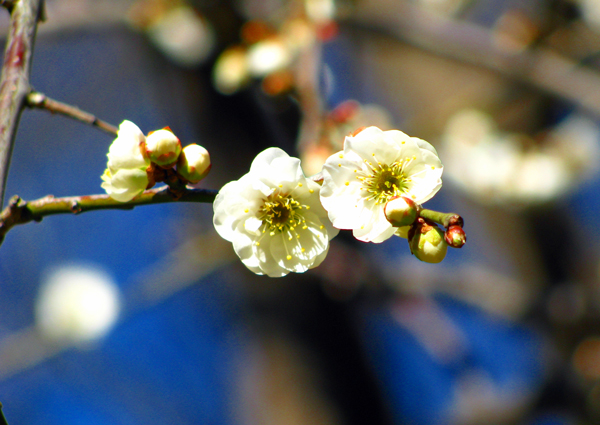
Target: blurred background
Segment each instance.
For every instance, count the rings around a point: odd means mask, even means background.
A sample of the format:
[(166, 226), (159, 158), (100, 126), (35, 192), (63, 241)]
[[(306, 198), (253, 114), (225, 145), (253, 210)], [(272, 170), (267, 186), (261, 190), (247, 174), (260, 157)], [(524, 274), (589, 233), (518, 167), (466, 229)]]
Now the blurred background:
[[(272, 145), (302, 158), (306, 175), (315, 174), (329, 154), (340, 149), (345, 135), (364, 125), (400, 130), (433, 143), (444, 165), (443, 187), (427, 208), (462, 214), (469, 242), (460, 250), (452, 249), (441, 264), (423, 264), (411, 255), (405, 239), (393, 238), (381, 244), (363, 244), (344, 231), (334, 239), (325, 263), (304, 274), (272, 279), (251, 274), (212, 228), (212, 206), (203, 204), (154, 205), (129, 211), (99, 211), (76, 216), (55, 216), (11, 230), (0, 250), (0, 400), (10, 424), (439, 424), (600, 424), (600, 177), (600, 0), (180, 0), (46, 0), (47, 20), (39, 26), (31, 79), (34, 88), (52, 98), (77, 106), (115, 125), (128, 118), (146, 133), (168, 125), (184, 144), (199, 143), (211, 152), (212, 171), (199, 187), (216, 189), (246, 173), (255, 154)], [(58, 197), (99, 193), (111, 135), (46, 111), (26, 110), (21, 118), (6, 193), (31, 200), (52, 194)], [(2, 34), (6, 34), (9, 14), (2, 12)]]

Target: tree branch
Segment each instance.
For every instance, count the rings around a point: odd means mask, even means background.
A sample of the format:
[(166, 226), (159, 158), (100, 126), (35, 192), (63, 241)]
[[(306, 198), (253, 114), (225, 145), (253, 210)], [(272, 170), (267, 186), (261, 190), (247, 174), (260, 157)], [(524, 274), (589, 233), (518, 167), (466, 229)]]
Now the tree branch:
[(21, 0), (10, 2), (5, 2), (11, 13), (11, 20), (0, 80), (0, 206), (3, 205), (4, 195), (12, 151), (19, 121), (25, 102), (25, 98), (30, 91), (29, 81), (30, 67), (38, 21), (41, 17), (43, 0)]
[(218, 191), (205, 189), (187, 189), (181, 194), (173, 195), (167, 186), (146, 191), (131, 201), (123, 203), (114, 200), (107, 195), (91, 195), (85, 196), (56, 198), (50, 195), (40, 199), (28, 202), (21, 199), (17, 196), (12, 197), (9, 204), (0, 214), (0, 245), (9, 230), (16, 225), (23, 224), (33, 221), (39, 222), (46, 216), (58, 214), (78, 214), (90, 211), (111, 209), (130, 210), (137, 206), (175, 202), (190, 202), (213, 203)]
[(32, 108), (44, 109), (52, 113), (55, 113), (66, 116), (85, 123), (98, 128), (113, 135), (117, 135), (117, 127), (99, 119), (93, 115), (78, 108), (49, 98), (43, 94), (38, 92), (30, 92), (26, 97), (25, 102), (26, 106)]
[(548, 48), (538, 47), (516, 51), (501, 47), (488, 29), (472, 23), (454, 20), (427, 11), (406, 1), (390, 0), (381, 0), (377, 2), (361, 2), (351, 17), (346, 18), (346, 22), (378, 30), (431, 53), (490, 69), (502, 75), (530, 84), (556, 96), (563, 98), (600, 117), (600, 75), (591, 69), (580, 65)]
[(1, 403), (0, 404), (0, 425), (8, 425), (8, 423), (2, 410), (3, 407)]

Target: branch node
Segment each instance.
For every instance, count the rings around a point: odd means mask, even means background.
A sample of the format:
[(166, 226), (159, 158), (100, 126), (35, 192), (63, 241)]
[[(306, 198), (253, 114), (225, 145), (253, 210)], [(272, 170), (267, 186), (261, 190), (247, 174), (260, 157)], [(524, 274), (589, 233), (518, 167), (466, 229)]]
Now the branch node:
[(26, 100), (26, 105), (29, 107), (42, 107), (46, 100), (46, 96), (44, 94), (37, 92), (31, 92), (27, 95)]
[(464, 227), (464, 222), (463, 218), (459, 215), (457, 214), (455, 214), (448, 218), (448, 225), (445, 227), (455, 226)]
[(79, 202), (75, 201), (73, 201), (70, 206), (70, 209), (73, 214), (77, 214), (81, 212), (82, 210), (81, 206), (80, 206)]

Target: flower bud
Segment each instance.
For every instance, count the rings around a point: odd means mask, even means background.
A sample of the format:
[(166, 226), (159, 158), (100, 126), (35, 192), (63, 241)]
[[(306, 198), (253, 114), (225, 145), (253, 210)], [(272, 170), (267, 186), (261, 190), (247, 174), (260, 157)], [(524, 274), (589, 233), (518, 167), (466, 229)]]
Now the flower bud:
[(180, 141), (167, 126), (163, 129), (159, 130), (150, 133), (146, 138), (146, 151), (151, 161), (159, 166), (163, 168), (172, 168), (177, 162), (177, 160), (182, 150)]
[(430, 225), (425, 223), (417, 225), (417, 226), (409, 242), (411, 252), (420, 260), (429, 263), (438, 263), (442, 261), (446, 254), (448, 245), (444, 238), (444, 232), (435, 225)]
[(211, 167), (210, 157), (208, 151), (202, 146), (196, 144), (192, 144), (185, 147), (182, 152), (177, 163), (177, 174), (191, 183), (197, 183), (207, 175)]
[(410, 198), (399, 196), (401, 197), (395, 197), (387, 202), (384, 208), (384, 212), (387, 220), (395, 227), (409, 226), (409, 225), (413, 224), (417, 217), (418, 208), (416, 203)]
[(466, 235), (464, 231), (461, 226), (455, 225), (450, 225), (445, 234), (445, 240), (448, 244), (450, 246), (454, 248), (461, 248), (466, 242)]

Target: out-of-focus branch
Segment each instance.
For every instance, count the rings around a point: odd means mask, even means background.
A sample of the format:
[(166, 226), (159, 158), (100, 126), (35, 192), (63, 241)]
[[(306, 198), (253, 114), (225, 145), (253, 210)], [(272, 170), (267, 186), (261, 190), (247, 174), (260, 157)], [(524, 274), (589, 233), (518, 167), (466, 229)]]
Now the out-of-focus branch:
[(350, 17), (346, 18), (346, 22), (376, 29), (430, 52), (457, 60), (487, 68), (509, 77), (531, 84), (545, 91), (568, 100), (600, 117), (600, 75), (596, 72), (560, 55), (548, 48), (538, 47), (525, 50), (511, 50), (503, 47), (489, 30), (481, 26), (466, 22), (454, 20), (422, 9), (405, 1), (391, 0), (381, 0), (376, 2), (359, 2), (354, 13)]
[(302, 117), (297, 144), (297, 148), (301, 150), (311, 143), (315, 143), (320, 137), (322, 118), (323, 120), (323, 107), (319, 90), (319, 76), (321, 60), (321, 46), (320, 42), (315, 42), (314, 46), (303, 51), (297, 61), (294, 71), (297, 95)]
[(8, 425), (8, 423), (6, 419), (2, 410), (2, 405), (0, 402), (0, 425)]
[(5, 2), (1, 4), (8, 7), (11, 13), (11, 22), (9, 30), (0, 80), (0, 206), (3, 205), (4, 194), (12, 150), (21, 113), (24, 107), (25, 99), (30, 90), (29, 81), (30, 67), (37, 25), (42, 14), (43, 0), (18, 0), (20, 1)]
[(116, 135), (117, 133), (117, 127), (99, 119), (93, 115), (78, 108), (49, 98), (43, 94), (38, 92), (31, 92), (26, 97), (26, 106), (33, 108), (44, 109), (52, 113), (55, 113), (66, 116), (85, 123), (91, 125), (111, 134)]
[(23, 224), (33, 221), (39, 222), (46, 216), (58, 214), (77, 214), (89, 211), (111, 209), (129, 210), (137, 206), (155, 204), (175, 202), (189, 202), (212, 203), (218, 191), (205, 189), (186, 189), (183, 193), (173, 196), (170, 192), (169, 187), (163, 187), (147, 190), (134, 199), (126, 203), (122, 203), (114, 200), (107, 195), (91, 195), (85, 196), (56, 198), (50, 195), (40, 199), (28, 202), (21, 199), (17, 196), (12, 197), (9, 204), (0, 214), (0, 245), (9, 230), (16, 225)]

